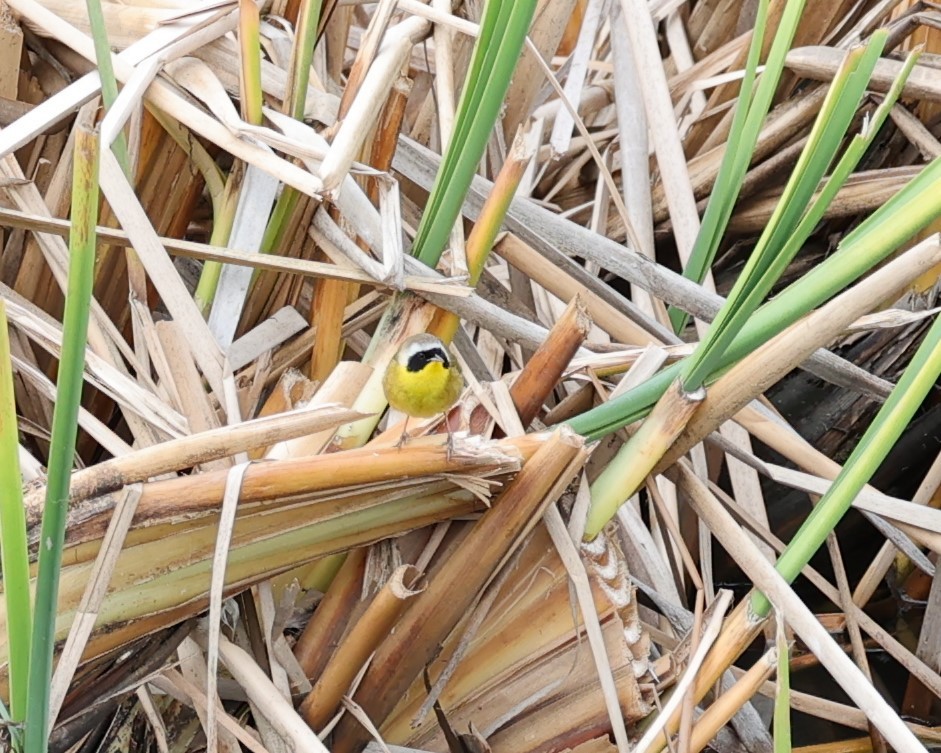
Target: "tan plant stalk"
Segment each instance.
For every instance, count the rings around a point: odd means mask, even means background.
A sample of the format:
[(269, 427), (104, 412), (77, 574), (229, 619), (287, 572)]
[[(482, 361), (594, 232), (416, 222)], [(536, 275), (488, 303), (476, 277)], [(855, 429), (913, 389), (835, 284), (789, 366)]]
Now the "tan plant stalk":
[[(519, 543), (523, 535), (535, 524), (545, 507), (556, 499), (586, 458), (581, 441), (565, 429), (551, 435), (493, 505), (475, 525), (456, 552), (446, 561), (421, 595), (413, 600), (397, 625), (393, 637), (385, 642), (378, 651), (357, 692), (355, 698), (374, 722), (382, 724), (436, 650), (439, 644), (457, 625), (480, 590)], [(364, 741), (362, 728), (348, 715), (341, 721), (336, 730), (334, 753), (349, 753), (358, 749)]]
[[(680, 381), (676, 380), (670, 386), (641, 425), (629, 440), (635, 449), (634, 458), (629, 467), (625, 469), (612, 464), (607, 466), (593, 485), (593, 494), (609, 503), (593, 505), (589, 511), (585, 534), (586, 541), (595, 538), (615, 513), (618, 506), (631, 497), (642, 484), (649, 473), (654, 470), (684, 431), (706, 397), (706, 389), (700, 388), (694, 392), (688, 392)], [(614, 509), (610, 503), (614, 499), (616, 503)]]
[[(439, 494), (401, 498), (376, 505), (377, 494), (373, 492), (347, 500), (360, 510), (337, 515), (332, 504), (321, 504), (238, 519), (226, 574), (226, 595), (233, 594), (253, 584), (319, 558), (484, 508), (471, 492), (458, 491), (447, 494), (443, 484), (429, 490)], [(157, 526), (147, 531), (158, 539), (137, 543), (132, 531), (116, 565), (110, 591), (99, 612), (98, 630), (89, 641), (86, 658), (93, 658), (147, 634), (196, 615), (206, 608), (215, 537), (214, 521), (200, 527)], [(88, 579), (92, 562), (85, 561), (65, 568), (61, 581), (57, 633), (61, 638), (69, 628)], [(0, 659), (6, 655), (7, 646), (0, 643)], [(0, 630), (5, 626), (5, 614), (0, 616)], [(85, 559), (96, 551), (81, 552)], [(160, 569), (154, 571), (153, 562), (160, 562)]]
[[(258, 447), (304, 435), (360, 417), (356, 412), (337, 406), (323, 406), (315, 409), (296, 411), (216, 429), (161, 443), (78, 471), (72, 476), (71, 495), (73, 502), (106, 493), (122, 486), (170, 472), (182, 470), (216, 458), (226, 457)], [(30, 498), (39, 492), (31, 491)]]
[(223, 637), (219, 649), (219, 656), (233, 677), (245, 691), (248, 696), (269, 722), (273, 724), (281, 738), (286, 741), (296, 750), (312, 751), (312, 753), (329, 753), (327, 749), (311, 730), (303, 724), (291, 705), (278, 691), (276, 687), (250, 654)]
[(530, 246), (513, 234), (504, 234), (493, 249), (497, 254), (525, 275), (560, 299), (567, 302), (577, 295), (581, 297), (586, 308), (594, 323), (610, 335), (616, 341), (629, 344), (644, 345), (656, 338), (610, 303), (589, 290), (558, 266), (550, 262)]
[(777, 652), (773, 647), (751, 666), (748, 671), (741, 676), (732, 687), (720, 695), (696, 721), (689, 743), (689, 753), (699, 753), (731, 719), (756, 693), (761, 686), (774, 672), (777, 659)]
[(342, 696), (348, 693), (352, 682), (370, 656), (390, 636), (390, 631), (410, 600), (421, 592), (421, 573), (410, 565), (403, 565), (395, 571), (351, 629), (318, 678), (314, 686), (301, 705), (299, 711), (313, 729), (320, 730), (338, 710)]
[(368, 549), (362, 546), (349, 552), (314, 614), (305, 627), (294, 648), (295, 656), (309, 678), (315, 678), (320, 676), (347, 626), (354, 606), (359, 602), (362, 593)]
[(581, 346), (590, 331), (592, 322), (580, 298), (576, 296), (569, 304), (551, 329), (548, 337), (528, 361), (511, 387), (510, 393), (519, 415), (523, 427), (529, 426), (546, 400), (558, 383), (572, 358)]

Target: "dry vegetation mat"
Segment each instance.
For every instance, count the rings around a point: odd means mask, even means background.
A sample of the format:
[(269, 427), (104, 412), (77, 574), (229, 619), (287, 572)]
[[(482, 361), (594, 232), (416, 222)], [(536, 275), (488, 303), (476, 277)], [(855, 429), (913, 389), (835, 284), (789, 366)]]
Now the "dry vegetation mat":
[[(4, 0), (0, 13), (0, 746), (20, 751), (401, 751), (525, 753), (920, 751), (941, 743), (941, 441), (941, 329), (934, 308), (941, 264), (941, 10), (917, 0), (220, 0), (141, 2)], [(423, 351), (398, 349), (419, 332), (435, 336)]]

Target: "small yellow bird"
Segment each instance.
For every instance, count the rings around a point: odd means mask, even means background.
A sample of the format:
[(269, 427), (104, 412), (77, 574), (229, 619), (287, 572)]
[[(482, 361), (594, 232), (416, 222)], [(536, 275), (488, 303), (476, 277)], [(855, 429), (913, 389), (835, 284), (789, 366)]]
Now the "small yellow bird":
[[(456, 402), (463, 388), (464, 381), (457, 363), (447, 346), (435, 336), (423, 333), (412, 336), (402, 344), (389, 364), (383, 378), (383, 388), (390, 407), (407, 414), (401, 438), (396, 446), (401, 447), (408, 439), (407, 429), (408, 417), (425, 418), (447, 412)], [(450, 428), (446, 419), (445, 424), (448, 430), (448, 450), (453, 446)]]

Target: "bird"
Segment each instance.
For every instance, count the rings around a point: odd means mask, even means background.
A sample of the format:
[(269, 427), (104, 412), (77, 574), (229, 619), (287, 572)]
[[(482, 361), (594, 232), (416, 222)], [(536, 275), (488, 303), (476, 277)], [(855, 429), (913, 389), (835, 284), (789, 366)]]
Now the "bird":
[[(396, 446), (401, 448), (408, 440), (407, 427), (409, 417), (426, 418), (446, 413), (456, 402), (464, 386), (464, 381), (455, 358), (446, 345), (434, 335), (422, 333), (410, 337), (403, 342), (387, 367), (382, 382), (385, 395), (390, 406), (407, 415), (403, 432)], [(448, 431), (448, 452), (454, 446), (450, 428), (446, 419), (445, 424)]]

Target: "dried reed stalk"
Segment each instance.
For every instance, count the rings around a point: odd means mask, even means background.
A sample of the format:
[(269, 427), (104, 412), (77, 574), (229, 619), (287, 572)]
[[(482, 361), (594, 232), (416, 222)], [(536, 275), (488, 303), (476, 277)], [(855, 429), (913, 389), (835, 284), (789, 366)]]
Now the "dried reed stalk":
[(354, 606), (361, 600), (368, 550), (364, 547), (354, 549), (349, 552), (314, 614), (299, 637), (294, 649), (295, 656), (309, 678), (319, 677), (331, 656), (348, 624)]
[(320, 674), (313, 688), (301, 704), (299, 710), (309, 725), (316, 730), (321, 729), (338, 709), (343, 695), (348, 693), (355, 677), (375, 650), (389, 637), (391, 629), (410, 600), (422, 592), (421, 573), (412, 566), (404, 565), (396, 570), (370, 603), (359, 619), (346, 636)]
[(551, 329), (547, 339), (528, 361), (509, 390), (524, 428), (529, 426), (561, 378), (572, 358), (579, 349), (590, 331), (592, 323), (580, 298), (576, 297), (570, 303)]
[[(552, 434), (462, 542), (460, 550), (454, 553), (431, 580), (427, 589), (412, 602), (398, 623), (394, 635), (380, 647), (355, 696), (357, 701), (372, 720), (381, 725), (422, 669), (431, 659), (439, 644), (464, 616), (472, 600), (519, 543), (521, 538), (536, 522), (542, 510), (558, 496), (585, 459), (580, 439), (563, 429)], [(347, 715), (336, 728), (334, 753), (357, 751), (368, 739), (356, 721)]]

